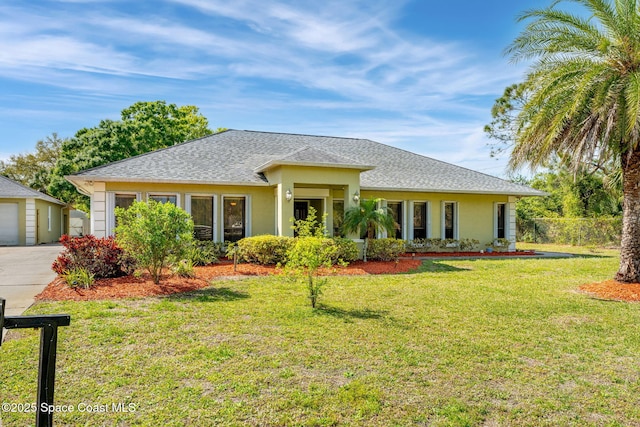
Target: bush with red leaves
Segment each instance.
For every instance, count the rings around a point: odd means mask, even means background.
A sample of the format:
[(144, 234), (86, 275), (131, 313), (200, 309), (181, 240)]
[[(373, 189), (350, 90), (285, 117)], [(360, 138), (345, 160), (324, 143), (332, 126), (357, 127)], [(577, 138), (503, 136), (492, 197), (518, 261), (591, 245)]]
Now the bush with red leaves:
[(108, 278), (124, 276), (132, 273), (136, 264), (116, 243), (113, 237), (105, 238), (97, 238), (92, 235), (88, 235), (81, 237), (72, 237), (67, 235), (63, 235), (60, 240), (65, 249), (53, 263), (52, 268), (56, 273), (61, 274), (73, 269), (82, 268), (86, 269), (97, 278)]

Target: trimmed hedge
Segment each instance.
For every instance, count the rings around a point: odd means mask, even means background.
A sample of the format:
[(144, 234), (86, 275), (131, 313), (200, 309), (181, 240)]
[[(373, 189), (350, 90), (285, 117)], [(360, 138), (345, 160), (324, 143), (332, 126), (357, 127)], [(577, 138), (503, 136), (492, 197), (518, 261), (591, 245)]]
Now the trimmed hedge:
[(293, 238), (280, 236), (268, 235), (260, 235), (241, 239), (237, 243), (237, 251), (239, 260), (246, 262), (268, 265), (272, 264), (285, 263), (287, 251), (293, 246)]
[(389, 238), (382, 238), (378, 239), (368, 239), (367, 258), (371, 260), (388, 261), (397, 261), (400, 255), (405, 252), (405, 241), (401, 239)]
[[(271, 235), (261, 235), (244, 238), (235, 243), (239, 261), (244, 262), (268, 265), (280, 264), (285, 265), (287, 260), (287, 253), (295, 244), (297, 238)], [(342, 238), (322, 238), (323, 244), (337, 247), (332, 260), (333, 265), (343, 262), (351, 262), (357, 260), (359, 255), (359, 251), (356, 243), (350, 239)]]

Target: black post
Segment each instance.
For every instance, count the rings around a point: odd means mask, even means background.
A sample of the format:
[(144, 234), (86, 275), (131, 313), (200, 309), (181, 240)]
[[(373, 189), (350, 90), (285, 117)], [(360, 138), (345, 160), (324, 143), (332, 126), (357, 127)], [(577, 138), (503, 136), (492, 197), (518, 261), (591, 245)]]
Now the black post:
[(36, 427), (48, 427), (53, 425), (53, 411), (49, 408), (53, 408), (54, 396), (55, 370), (57, 343), (57, 330), (58, 326), (68, 326), (70, 323), (70, 315), (16, 316), (4, 317), (4, 299), (0, 299), (0, 310), (3, 322), (0, 326), (7, 329), (30, 328), (41, 328), (40, 353), (38, 379), (36, 422)]

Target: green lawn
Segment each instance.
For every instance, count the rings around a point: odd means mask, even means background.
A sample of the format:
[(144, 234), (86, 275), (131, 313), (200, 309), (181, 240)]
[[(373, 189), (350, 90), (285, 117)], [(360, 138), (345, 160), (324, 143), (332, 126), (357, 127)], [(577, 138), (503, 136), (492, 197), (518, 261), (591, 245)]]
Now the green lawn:
[[(70, 313), (72, 324), (60, 330), (56, 385), (56, 405), (74, 405), (75, 412), (54, 414), (55, 425), (135, 425), (158, 426), (206, 425), (509, 426), (636, 426), (640, 417), (640, 304), (600, 301), (575, 291), (581, 283), (608, 279), (614, 275), (619, 260), (613, 251), (588, 252), (584, 257), (565, 259), (444, 260), (425, 263), (419, 273), (406, 275), (332, 278), (320, 300), (322, 309), (311, 310), (303, 286), (278, 277), (214, 282), (212, 288), (188, 295), (121, 301), (37, 304), (29, 313)], [(38, 331), (13, 332), (12, 338), (0, 348), (0, 402), (29, 403), (35, 399)], [(2, 427), (33, 424), (33, 414), (2, 413)], [(78, 405), (109, 405), (109, 413), (79, 412)], [(113, 412), (111, 404), (132, 403), (136, 412)]]

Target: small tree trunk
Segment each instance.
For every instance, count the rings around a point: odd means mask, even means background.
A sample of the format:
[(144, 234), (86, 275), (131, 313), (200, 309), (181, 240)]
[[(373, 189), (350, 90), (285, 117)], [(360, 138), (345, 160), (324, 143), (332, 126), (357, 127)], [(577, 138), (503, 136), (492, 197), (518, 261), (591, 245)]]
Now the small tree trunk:
[(366, 262), (367, 262), (367, 257), (368, 241), (368, 237), (365, 237), (363, 245), (363, 261)]
[(636, 150), (629, 155), (622, 155), (623, 189), (623, 219), (621, 249), (620, 260), (620, 266), (616, 276), (616, 280), (627, 283), (635, 283), (640, 282), (640, 150)]

